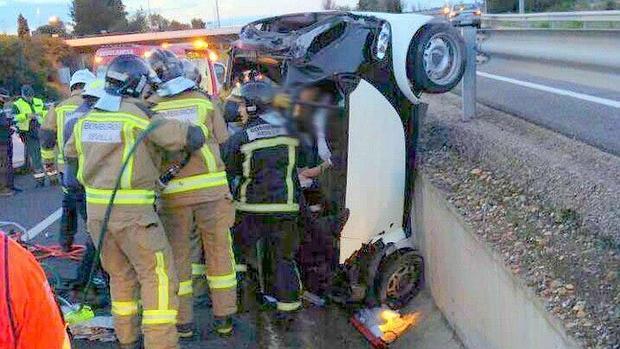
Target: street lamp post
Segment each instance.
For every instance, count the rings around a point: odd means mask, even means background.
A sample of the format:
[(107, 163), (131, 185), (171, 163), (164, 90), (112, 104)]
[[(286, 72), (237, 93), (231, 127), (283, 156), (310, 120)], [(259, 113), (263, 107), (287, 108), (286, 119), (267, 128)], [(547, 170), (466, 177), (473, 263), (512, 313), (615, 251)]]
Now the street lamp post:
[(219, 0), (215, 0), (216, 10), (216, 15), (217, 25), (219, 29), (221, 26), (220, 18), (219, 7)]

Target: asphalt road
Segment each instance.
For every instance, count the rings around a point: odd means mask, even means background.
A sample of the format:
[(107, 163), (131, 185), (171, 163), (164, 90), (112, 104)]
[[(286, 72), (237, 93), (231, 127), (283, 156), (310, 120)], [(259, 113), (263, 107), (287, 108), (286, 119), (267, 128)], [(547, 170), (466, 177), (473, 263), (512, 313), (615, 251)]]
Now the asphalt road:
[[(216, 336), (210, 326), (212, 318), (209, 308), (196, 308), (197, 325), (200, 330), (200, 336), (197, 340), (181, 344), (182, 349), (218, 348), (370, 348), (366, 341), (348, 322), (350, 314), (334, 305), (324, 308), (308, 306), (299, 314), (294, 326), (289, 329), (278, 328), (273, 322), (269, 312), (252, 312), (239, 315), (235, 318), (236, 335), (228, 339), (222, 339)], [(31, 176), (18, 176), (16, 186), (23, 190), (11, 198), (0, 198), (0, 221), (13, 221), (30, 230), (47, 221), (53, 222), (40, 232), (31, 242), (44, 245), (52, 245), (57, 244), (59, 226), (58, 220), (48, 219), (60, 208), (61, 192), (59, 187), (35, 188)], [(391, 348), (446, 349), (459, 349), (463, 347), (434, 303), (428, 291), (422, 291), (404, 311), (419, 313), (419, 320), (414, 327), (395, 343)], [(78, 262), (50, 258), (43, 261), (64, 278), (75, 278)], [(80, 340), (73, 343), (73, 348), (84, 349), (111, 349), (116, 348), (115, 344)], [(80, 231), (76, 239), (79, 244), (85, 243), (86, 235), (83, 222), (80, 222)], [(5, 229), (10, 227), (0, 225), (0, 229)], [(104, 314), (109, 309), (100, 309)]]
[[(516, 61), (498, 58), (493, 58), (478, 66), (477, 89), (477, 100), (481, 103), (522, 118), (539, 125), (556, 131), (616, 155), (620, 155), (620, 74), (608, 72), (587, 72), (576, 68), (531, 62)], [(535, 88), (527, 86), (535, 84)], [(454, 91), (460, 93), (458, 88)]]

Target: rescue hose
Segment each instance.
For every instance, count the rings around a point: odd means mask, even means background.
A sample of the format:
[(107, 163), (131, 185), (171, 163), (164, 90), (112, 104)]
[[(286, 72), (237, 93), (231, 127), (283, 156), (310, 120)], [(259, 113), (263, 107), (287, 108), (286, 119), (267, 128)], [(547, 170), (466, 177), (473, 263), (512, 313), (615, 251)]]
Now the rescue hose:
[(114, 187), (103, 218), (97, 247), (93, 256), (93, 262), (88, 276), (88, 280), (82, 291), (82, 296), (79, 307), (75, 310), (68, 313), (65, 317), (72, 318), (77, 318), (80, 320), (89, 320), (84, 316), (79, 315), (84, 311), (92, 313), (91, 307), (85, 305), (88, 296), (88, 292), (92, 285), (92, 280), (97, 268), (97, 263), (100, 257), (100, 253), (106, 234), (116, 195), (120, 189), (122, 177), (131, 159), (138, 147), (146, 137), (163, 124), (164, 120), (157, 120), (150, 123), (136, 138), (134, 143), (127, 154), (126, 158), (123, 162), (116, 179)]

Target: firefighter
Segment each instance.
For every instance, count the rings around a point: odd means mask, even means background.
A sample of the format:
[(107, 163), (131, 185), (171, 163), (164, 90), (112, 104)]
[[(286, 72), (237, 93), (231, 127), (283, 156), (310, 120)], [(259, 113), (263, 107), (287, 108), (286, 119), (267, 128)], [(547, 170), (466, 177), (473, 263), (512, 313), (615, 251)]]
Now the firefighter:
[[(63, 149), (66, 142), (64, 129), (66, 124), (77, 117), (76, 109), (84, 103), (82, 95), (86, 85), (94, 81), (96, 77), (88, 70), (79, 70), (74, 73), (70, 81), (71, 96), (50, 110), (41, 128), (40, 136), (41, 142), (41, 153), (45, 166), (47, 177), (52, 178), (58, 170), (62, 178), (64, 170), (64, 162)], [(64, 251), (70, 251), (73, 244), (74, 237), (77, 232), (77, 224), (78, 212), (86, 221), (86, 211), (83, 188), (75, 190), (63, 186), (62, 211), (59, 242)], [(54, 153), (57, 147), (57, 154)]]
[[(298, 271), (294, 261), (299, 242), (299, 185), (295, 169), (300, 167), (299, 154), (299, 140), (288, 131), (284, 117), (273, 108), (274, 90), (269, 83), (262, 81), (249, 82), (242, 86), (240, 94), (244, 100), (245, 110), (249, 116), (248, 122), (241, 131), (233, 135), (225, 145), (223, 152), (227, 170), (231, 177), (240, 177), (239, 185), (235, 186), (234, 195), (237, 218), (234, 234), (240, 261), (246, 264), (254, 257), (257, 262), (262, 293), (275, 297), (278, 318), (287, 318), (287, 314), (298, 310), (301, 306), (300, 298), (301, 286)], [(264, 268), (261, 256), (254, 256), (258, 242), (260, 255), (270, 255), (272, 263)], [(271, 270), (271, 273), (261, 272)]]
[[(202, 147), (206, 136), (201, 128), (174, 120), (162, 120), (151, 115), (143, 100), (154, 78), (147, 63), (135, 55), (120, 55), (111, 62), (105, 76), (105, 94), (99, 100), (92, 111), (79, 119), (65, 148), (65, 171), (75, 174), (85, 189), (88, 215), (87, 227), (95, 242), (100, 240), (102, 266), (109, 275), (115, 331), (121, 348), (139, 348), (140, 327), (137, 321), (141, 315), (145, 349), (178, 349), (178, 337), (176, 329), (178, 280), (173, 261), (172, 252), (161, 223), (154, 209), (154, 204), (163, 150), (192, 152)], [(105, 212), (119, 178), (120, 183), (108, 222), (104, 222)], [(144, 132), (148, 132), (143, 142), (135, 143)], [(101, 236), (103, 223), (108, 223), (105, 236)], [(122, 163), (127, 163), (125, 171), (121, 172)], [(136, 152), (130, 155), (130, 150), (135, 147)]]
[(10, 97), (9, 93), (5, 88), (0, 88), (0, 197), (5, 197), (15, 195), (14, 185), (13, 170), (12, 155), (13, 147), (12, 136), (13, 132), (12, 127), (12, 120), (9, 114), (5, 109), (5, 104), (8, 104)]
[(42, 99), (34, 97), (34, 89), (29, 85), (23, 85), (21, 89), (21, 97), (14, 102), (13, 107), (14, 118), (17, 124), (19, 135), (25, 146), (25, 170), (29, 169), (29, 158), (37, 188), (45, 185), (45, 174), (42, 163), (40, 146), (38, 132), (47, 112), (45, 105)]
[(163, 190), (160, 215), (172, 247), (180, 282), (179, 290), (180, 302), (177, 330), (182, 338), (191, 338), (194, 333), (192, 306), (192, 265), (190, 237), (194, 224), (202, 240), (205, 256), (206, 272), (215, 320), (214, 326), (218, 335), (230, 335), (233, 329), (231, 315), (237, 312), (236, 301), (236, 277), (234, 256), (232, 252), (230, 229), (234, 221), (234, 213), (224, 165), (220, 157), (219, 144), (224, 142), (228, 137), (225, 123), (221, 115), (208, 97), (198, 90), (195, 82), (184, 77), (182, 64), (172, 52), (165, 50), (155, 50), (149, 58), (151, 66), (163, 83), (151, 100), (154, 104), (153, 111), (162, 117), (179, 119), (202, 127), (208, 134), (207, 141), (200, 151), (188, 158), (181, 154), (169, 154), (169, 159), (163, 164), (165, 169), (173, 165), (180, 157), (183, 164), (175, 178), (171, 180)]

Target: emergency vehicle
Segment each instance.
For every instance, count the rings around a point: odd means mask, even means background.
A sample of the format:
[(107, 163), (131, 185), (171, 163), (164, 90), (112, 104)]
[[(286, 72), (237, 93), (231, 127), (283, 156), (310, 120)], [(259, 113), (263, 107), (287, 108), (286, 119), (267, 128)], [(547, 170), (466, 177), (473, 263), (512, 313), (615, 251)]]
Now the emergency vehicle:
[(192, 43), (181, 43), (169, 44), (165, 43), (159, 46), (149, 45), (132, 45), (110, 46), (99, 48), (96, 52), (94, 58), (94, 70), (98, 76), (104, 76), (107, 66), (115, 57), (125, 54), (132, 54), (147, 59), (150, 55), (152, 50), (159, 48), (164, 48), (169, 50), (176, 54), (179, 58), (186, 58), (195, 63), (202, 75), (201, 88), (210, 95), (215, 96), (219, 95), (219, 92), (221, 83), (218, 79), (218, 72), (221, 77), (225, 67), (223, 64), (215, 62), (218, 57), (217, 52), (207, 49), (207, 43), (201, 40), (197, 40)]

